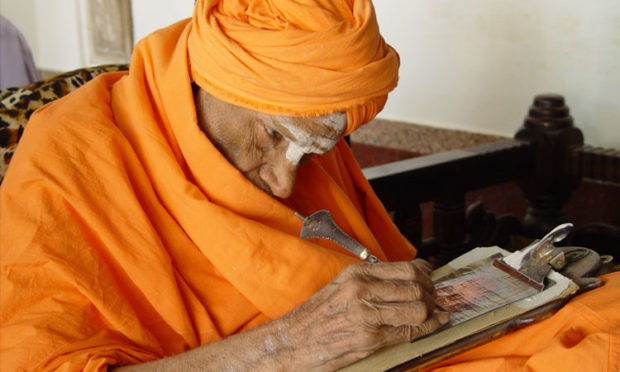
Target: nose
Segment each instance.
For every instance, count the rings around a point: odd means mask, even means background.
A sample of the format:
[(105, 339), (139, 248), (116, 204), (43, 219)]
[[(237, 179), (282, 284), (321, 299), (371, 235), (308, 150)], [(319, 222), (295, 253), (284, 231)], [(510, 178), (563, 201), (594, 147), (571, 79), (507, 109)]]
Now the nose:
[(288, 198), (292, 192), (295, 184), (296, 176), (299, 166), (299, 162), (291, 162), (282, 154), (261, 168), (259, 173), (261, 178), (269, 187), (273, 195), (282, 198)]

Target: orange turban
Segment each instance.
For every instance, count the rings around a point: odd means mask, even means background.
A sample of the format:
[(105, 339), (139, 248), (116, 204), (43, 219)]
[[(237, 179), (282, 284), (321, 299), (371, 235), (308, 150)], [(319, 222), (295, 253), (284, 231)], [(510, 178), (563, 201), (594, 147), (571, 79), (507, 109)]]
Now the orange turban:
[(369, 121), (383, 108), (389, 92), (397, 85), (399, 58), (395, 50), (385, 43), (379, 32), (371, 0), (330, 1), (326, 0), (234, 0), (197, 0), (188, 45), (192, 78), (202, 88), (226, 102), (263, 112), (296, 116), (316, 116), (345, 110), (348, 115), (347, 134)]

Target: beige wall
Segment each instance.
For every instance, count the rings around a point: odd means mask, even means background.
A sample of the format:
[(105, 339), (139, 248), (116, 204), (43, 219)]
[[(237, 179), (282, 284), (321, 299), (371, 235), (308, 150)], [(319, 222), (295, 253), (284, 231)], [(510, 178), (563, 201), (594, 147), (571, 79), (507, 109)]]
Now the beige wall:
[[(616, 0), (471, 0), (462, 2), (450, 0), (374, 0), (381, 29), (385, 37), (400, 52), (402, 65), (399, 84), (380, 117), (440, 127), (511, 136), (520, 124), (533, 97), (537, 93), (556, 92), (565, 95), (576, 123), (582, 128), (589, 144), (620, 148), (620, 1)], [(20, 27), (31, 44), (37, 65), (44, 69), (67, 70), (86, 64), (81, 46), (80, 7), (88, 0), (0, 0), (0, 11)], [(153, 30), (191, 15), (193, 0), (133, 0), (134, 40), (138, 40)]]
[(192, 16), (194, 0), (132, 0), (132, 9), (134, 16), (134, 40), (139, 40), (154, 30), (158, 28), (164, 27), (182, 19), (187, 18)]
[(400, 52), (402, 65), (399, 86), (391, 96), (381, 116), (386, 118), (499, 135), (512, 136), (521, 123), (535, 94), (553, 92), (564, 94), (577, 125), (582, 129), (588, 144), (620, 148), (620, 1), (616, 0), (475, 0), (463, 1), (441, 0), (374, 0), (381, 29), (387, 41)]
[(75, 0), (0, 0), (0, 12), (14, 23), (22, 32), (28, 41), (32, 51), (37, 67), (44, 70), (65, 71), (80, 67), (85, 64), (81, 51), (81, 36), (79, 18), (79, 3), (83, 1)]

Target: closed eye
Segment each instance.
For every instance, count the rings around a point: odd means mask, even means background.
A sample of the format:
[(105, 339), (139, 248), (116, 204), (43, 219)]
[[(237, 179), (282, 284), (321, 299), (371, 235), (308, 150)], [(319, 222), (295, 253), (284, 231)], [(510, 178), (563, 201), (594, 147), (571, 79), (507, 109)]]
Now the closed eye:
[(264, 127), (266, 131), (269, 136), (275, 139), (279, 139), (282, 138), (282, 135), (277, 131), (264, 125)]

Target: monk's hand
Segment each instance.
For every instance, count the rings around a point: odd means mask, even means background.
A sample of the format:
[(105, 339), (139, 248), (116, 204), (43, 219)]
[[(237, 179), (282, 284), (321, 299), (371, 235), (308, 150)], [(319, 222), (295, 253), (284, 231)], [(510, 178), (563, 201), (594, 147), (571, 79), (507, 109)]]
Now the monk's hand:
[(435, 292), (429, 276), (432, 267), (422, 259), (411, 262), (370, 264), (366, 263), (355, 264), (344, 269), (336, 278), (301, 305), (282, 317), (254, 328), (167, 358), (119, 368), (118, 371), (200, 371), (204, 370), (243, 371), (334, 370), (348, 365), (385, 346), (415, 339), (431, 332), (447, 322), (449, 317), (448, 313), (437, 313), (434, 306)]
[(420, 259), (409, 262), (387, 263), (360, 263), (347, 267), (331, 282), (301, 305), (282, 318), (277, 336), (280, 346), (285, 344), (290, 347), (288, 353), (291, 365), (299, 364), (318, 370), (332, 370), (343, 367), (367, 356), (382, 347), (401, 342), (410, 341), (434, 331), (449, 320), (449, 313), (435, 311), (435, 289), (430, 278), (431, 264)]

